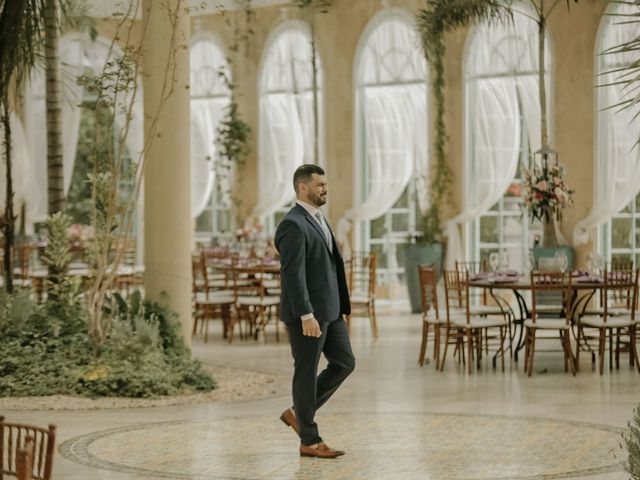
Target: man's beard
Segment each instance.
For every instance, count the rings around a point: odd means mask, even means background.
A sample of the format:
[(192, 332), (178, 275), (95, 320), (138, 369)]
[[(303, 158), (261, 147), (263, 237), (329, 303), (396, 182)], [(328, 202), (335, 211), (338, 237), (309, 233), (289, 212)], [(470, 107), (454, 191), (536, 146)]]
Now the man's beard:
[(326, 196), (324, 197), (310, 193), (308, 196), (308, 198), (314, 205), (319, 207), (320, 206), (324, 205), (326, 202)]

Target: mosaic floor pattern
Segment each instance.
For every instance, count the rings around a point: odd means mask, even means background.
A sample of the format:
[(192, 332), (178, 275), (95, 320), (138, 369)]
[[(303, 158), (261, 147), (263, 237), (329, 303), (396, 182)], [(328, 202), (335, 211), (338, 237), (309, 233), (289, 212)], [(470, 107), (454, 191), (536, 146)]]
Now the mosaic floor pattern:
[(274, 417), (257, 416), (222, 418), (204, 421), (185, 421), (154, 423), (98, 432), (71, 439), (60, 447), (61, 454), (70, 460), (100, 469), (128, 473), (141, 477), (198, 480), (247, 479), (351, 479), (490, 480), (559, 479), (602, 474), (622, 469), (614, 455), (620, 452), (618, 430), (604, 426), (548, 419), (449, 414), (359, 414), (319, 416), (319, 423), (329, 445), (347, 450), (347, 455), (336, 460), (302, 459), (297, 454), (298, 439)]

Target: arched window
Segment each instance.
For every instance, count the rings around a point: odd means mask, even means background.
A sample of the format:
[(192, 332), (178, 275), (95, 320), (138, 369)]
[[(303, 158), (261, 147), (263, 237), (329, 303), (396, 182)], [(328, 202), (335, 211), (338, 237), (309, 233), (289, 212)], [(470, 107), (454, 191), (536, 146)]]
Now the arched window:
[(196, 218), (196, 237), (206, 240), (222, 232), (228, 231), (232, 228), (230, 210), (230, 190), (232, 182), (228, 172), (218, 168), (220, 174), (216, 175), (215, 163), (216, 159), (216, 131), (230, 101), (230, 92), (223, 75), (230, 80), (230, 70), (223, 51), (210, 37), (201, 36), (192, 43), (190, 50), (190, 91), (191, 113), (191, 205), (192, 217)]
[(621, 111), (617, 108), (609, 108), (637, 94), (622, 85), (608, 85), (621, 79), (619, 73), (608, 73), (626, 67), (636, 60), (633, 53), (602, 53), (638, 37), (638, 23), (628, 23), (621, 15), (637, 14), (637, 7), (623, 4), (611, 4), (602, 18), (595, 54), (595, 65), (598, 84), (607, 86), (596, 88), (596, 153), (594, 179), (595, 192), (593, 208), (588, 218), (579, 223), (584, 228), (600, 225), (598, 249), (608, 260), (634, 260), (637, 267), (640, 263), (640, 150), (636, 145), (638, 137), (633, 117), (640, 112), (640, 107)]
[[(535, 20), (536, 14), (526, 1), (514, 4), (513, 20), (498, 24), (480, 24), (474, 27), (468, 41), (464, 66), (465, 96), (465, 183), (463, 212), (455, 219), (460, 223), (466, 222), (467, 258), (478, 260), (487, 259), (491, 251), (507, 250), (512, 268), (521, 269), (539, 228), (534, 233), (526, 216), (522, 217), (521, 182), (523, 169), (527, 168), (530, 154), (541, 147), (541, 116), (539, 100), (539, 83), (538, 26)], [(550, 92), (550, 74), (552, 59), (548, 35), (545, 42), (545, 80), (547, 92)], [(552, 107), (548, 102), (547, 111)]]
[(383, 11), (370, 22), (360, 40), (355, 66), (355, 173), (354, 178), (355, 206), (345, 214), (346, 218), (356, 221), (356, 244), (360, 249), (377, 253), (378, 284), (386, 287), (389, 298), (396, 297), (397, 286), (404, 282), (404, 252), (410, 236), (416, 234), (416, 221), (421, 205), (426, 211), (426, 174), (428, 167), (427, 84), (427, 65), (420, 47), (412, 17), (403, 10), (390, 8)]
[[(294, 198), (291, 180), (295, 169), (303, 163), (323, 164), (323, 139), (322, 74), (322, 65), (317, 52), (317, 62), (318, 139), (315, 138), (311, 41), (309, 29), (303, 22), (290, 20), (281, 24), (270, 36), (262, 59), (259, 77), (259, 166), (258, 170), (259, 188), (259, 199), (251, 215), (266, 222), (267, 231), (273, 231)], [(314, 145), (317, 139), (319, 147), (319, 158), (314, 158)]]

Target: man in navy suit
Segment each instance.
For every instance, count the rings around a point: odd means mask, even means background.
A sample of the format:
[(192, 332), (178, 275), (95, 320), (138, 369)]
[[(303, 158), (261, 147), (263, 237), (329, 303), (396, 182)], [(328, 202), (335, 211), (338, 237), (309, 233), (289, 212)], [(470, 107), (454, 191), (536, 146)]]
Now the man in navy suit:
[[(327, 183), (324, 170), (317, 165), (306, 164), (299, 167), (294, 173), (293, 182), (297, 198), (296, 204), (287, 214), (277, 228), (274, 242), (281, 258), (281, 317), (287, 326), (294, 363), (293, 389), (293, 407), (284, 411), (280, 417), (283, 422), (294, 429), (301, 439), (300, 452), (301, 456), (333, 458), (343, 455), (343, 451), (331, 449), (323, 442), (314, 419), (316, 411), (328, 400), (355, 367), (355, 361), (343, 315), (350, 315), (350, 303), (343, 261), (332, 233), (319, 208), (326, 203)], [(327, 368), (318, 375), (317, 371), (321, 353), (325, 355), (328, 362)]]

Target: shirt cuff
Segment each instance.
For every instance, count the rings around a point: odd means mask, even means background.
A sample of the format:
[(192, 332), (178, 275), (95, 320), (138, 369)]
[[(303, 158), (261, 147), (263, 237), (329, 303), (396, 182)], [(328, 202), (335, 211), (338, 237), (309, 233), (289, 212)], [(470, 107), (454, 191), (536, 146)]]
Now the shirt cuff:
[(312, 312), (301, 316), (301, 321), (305, 321), (314, 318), (314, 313)]

